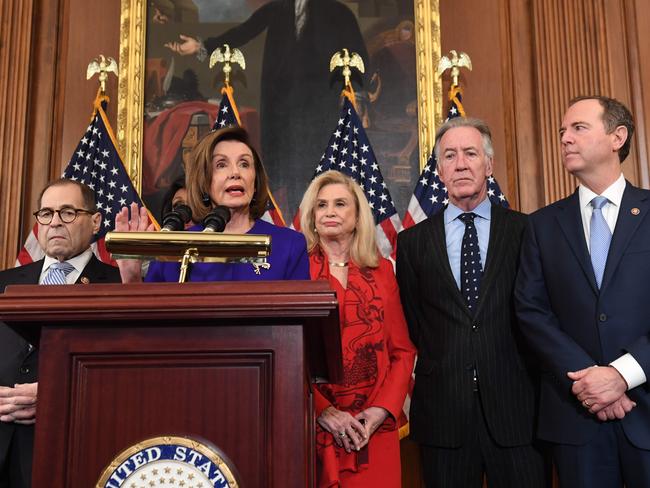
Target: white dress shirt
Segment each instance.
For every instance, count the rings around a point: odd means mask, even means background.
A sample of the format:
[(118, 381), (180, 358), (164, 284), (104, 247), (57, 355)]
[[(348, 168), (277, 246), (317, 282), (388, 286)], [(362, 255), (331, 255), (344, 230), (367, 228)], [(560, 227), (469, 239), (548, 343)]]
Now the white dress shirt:
[[(611, 185), (600, 195), (598, 195), (582, 184), (579, 187), (579, 201), (583, 227), (587, 246), (590, 251), (590, 223), (593, 210), (591, 203), (594, 197), (601, 196), (605, 197), (609, 200), (602, 209), (603, 216), (613, 235), (619, 213), (622, 199), (626, 184), (624, 175), (621, 173), (618, 179)], [(628, 390), (647, 382), (646, 376), (641, 366), (631, 354), (627, 353), (610, 363), (621, 375), (628, 384)]]
[[(92, 249), (88, 248), (87, 250), (71, 259), (66, 261), (73, 266), (74, 270), (69, 273), (66, 277), (66, 284), (74, 284), (78, 279), (91, 258), (93, 254)], [(50, 267), (53, 263), (58, 262), (58, 260), (49, 256), (45, 256), (43, 267), (39, 279), (39, 284), (42, 284), (45, 277)]]

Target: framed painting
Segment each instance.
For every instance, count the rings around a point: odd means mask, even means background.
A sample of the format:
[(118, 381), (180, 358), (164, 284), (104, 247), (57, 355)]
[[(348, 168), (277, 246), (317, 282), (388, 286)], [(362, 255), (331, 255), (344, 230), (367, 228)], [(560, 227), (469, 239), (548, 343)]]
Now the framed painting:
[[(382, 172), (398, 210), (403, 215), (420, 172), (430, 153), (436, 125), (441, 119), (442, 101), (441, 84), (434, 74), (440, 55), (439, 0), (121, 0), (120, 66), (118, 108), (118, 142), (130, 174), (149, 209), (158, 216), (166, 190), (182, 176), (192, 145), (212, 127), (219, 102), (223, 76), (220, 70), (209, 70), (207, 58), (213, 49), (228, 44), (241, 50), (246, 58), (246, 70), (235, 68), (230, 79), (243, 126), (248, 130), (261, 155), (270, 178), (271, 190), (287, 221), (292, 218), (339, 117), (342, 76), (329, 73), (329, 59), (342, 47), (361, 54), (366, 70), (353, 78), (359, 111)], [(172, 47), (182, 45), (181, 54)]]

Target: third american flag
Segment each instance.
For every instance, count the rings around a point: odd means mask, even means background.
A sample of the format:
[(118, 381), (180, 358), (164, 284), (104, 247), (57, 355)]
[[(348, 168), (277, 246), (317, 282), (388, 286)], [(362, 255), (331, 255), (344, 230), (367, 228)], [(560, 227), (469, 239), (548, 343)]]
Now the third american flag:
[[(328, 170), (336, 170), (353, 178), (363, 190), (370, 206), (375, 220), (378, 245), (381, 252), (386, 258), (394, 257), (397, 233), (401, 230), (401, 222), (389, 191), (381, 173), (378, 163), (360, 119), (351, 101), (346, 94), (337, 125), (331, 136), (327, 147), (314, 173), (314, 177)], [(294, 226), (298, 229), (299, 215), (294, 218)]]

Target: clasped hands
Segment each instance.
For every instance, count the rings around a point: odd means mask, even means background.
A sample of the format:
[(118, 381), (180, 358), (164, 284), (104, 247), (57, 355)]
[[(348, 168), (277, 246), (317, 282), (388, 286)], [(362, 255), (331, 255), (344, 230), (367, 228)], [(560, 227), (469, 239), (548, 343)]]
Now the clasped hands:
[(347, 412), (339, 410), (330, 405), (321, 414), (317, 420), (321, 427), (332, 435), (337, 445), (344, 448), (348, 453), (353, 450), (358, 451), (367, 444), (371, 436), (381, 424), (385, 421), (389, 414), (387, 410), (381, 407), (370, 407), (366, 409), (354, 416)]
[(568, 372), (567, 376), (573, 381), (572, 392), (584, 408), (588, 409), (590, 413), (596, 415), (599, 420), (604, 421), (624, 418), (636, 405), (626, 394), (628, 385), (619, 372), (613, 366), (593, 366), (576, 372)]
[(0, 421), (27, 425), (35, 423), (37, 392), (38, 383), (17, 384), (12, 387), (0, 386)]

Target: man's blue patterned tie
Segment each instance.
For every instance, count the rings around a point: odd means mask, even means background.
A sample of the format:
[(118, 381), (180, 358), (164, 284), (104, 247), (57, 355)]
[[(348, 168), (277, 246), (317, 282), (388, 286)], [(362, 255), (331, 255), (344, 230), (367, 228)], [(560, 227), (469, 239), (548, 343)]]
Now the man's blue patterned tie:
[(53, 285), (62, 285), (66, 284), (66, 276), (72, 272), (75, 269), (74, 266), (67, 262), (58, 262), (54, 263), (49, 267), (48, 272), (45, 277), (42, 284)]
[(591, 202), (593, 211), (590, 222), (590, 248), (591, 260), (598, 288), (600, 289), (606, 264), (610, 244), (612, 236), (610, 229), (603, 216), (602, 209), (608, 202), (607, 197), (597, 196)]

